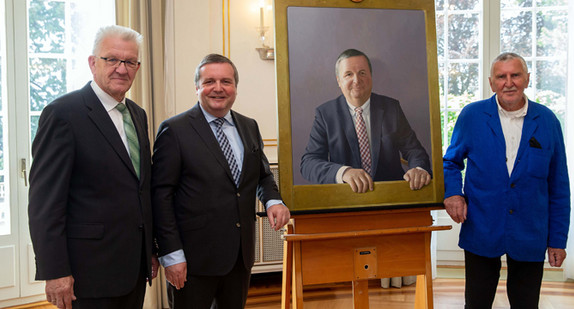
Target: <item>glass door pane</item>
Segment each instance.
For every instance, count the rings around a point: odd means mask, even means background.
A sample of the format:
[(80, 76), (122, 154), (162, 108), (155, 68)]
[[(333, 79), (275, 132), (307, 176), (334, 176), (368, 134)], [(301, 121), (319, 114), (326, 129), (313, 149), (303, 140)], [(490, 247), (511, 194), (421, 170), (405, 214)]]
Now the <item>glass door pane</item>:
[(40, 114), (44, 107), (56, 98), (66, 93), (83, 87), (92, 77), (88, 64), (88, 56), (91, 55), (95, 35), (100, 26), (115, 24), (115, 1), (56, 0), (52, 1), (38, 0), (29, 0), (28, 12), (29, 16), (28, 30), (29, 34), (28, 55), (29, 59), (30, 99), (30, 142), (34, 139)]
[[(8, 91), (7, 90), (7, 74), (6, 31), (6, 27), (1, 27), (0, 34), (0, 235), (9, 235), (11, 230), (10, 209), (10, 204), (8, 198), (5, 193), (6, 185), (8, 182), (8, 177), (5, 166), (7, 149), (3, 148), (7, 145), (6, 140), (8, 135), (6, 131), (6, 108)], [(5, 18), (6, 12), (5, 7), (6, 5), (4, 0), (0, 0), (0, 24), (5, 26), (6, 22)]]
[(564, 0), (527, 1), (509, 0), (502, 0), (501, 5), (501, 34), (500, 41), (501, 51), (513, 51), (524, 57), (527, 63), (530, 74), (530, 86), (524, 91), (530, 99), (547, 106), (554, 112), (564, 126), (567, 97), (567, 77), (568, 43), (568, 13), (568, 2)]

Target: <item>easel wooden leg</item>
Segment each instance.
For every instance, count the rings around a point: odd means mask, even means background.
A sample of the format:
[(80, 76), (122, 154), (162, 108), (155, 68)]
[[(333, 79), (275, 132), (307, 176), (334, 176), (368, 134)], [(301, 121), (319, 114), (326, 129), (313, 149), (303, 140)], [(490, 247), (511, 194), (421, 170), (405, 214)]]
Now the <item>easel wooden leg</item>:
[(434, 309), (433, 300), (432, 277), (432, 270), (430, 254), (430, 243), (431, 233), (425, 233), (425, 274), (417, 276), (415, 300), (415, 309)]
[(294, 292), (293, 297), (293, 309), (303, 309), (303, 297), (302, 268), (301, 264), (302, 260), (301, 253), (301, 241), (296, 241), (292, 243), (294, 248), (293, 253), (293, 288)]
[(368, 283), (368, 280), (358, 280), (352, 282), (353, 298), (353, 309), (368, 309), (369, 307)]
[[(293, 243), (288, 241), (284, 241), (283, 269), (282, 291), (281, 306), (282, 309), (290, 309), (291, 305), (292, 287), (293, 263)], [(293, 225), (288, 223), (285, 234), (293, 234)]]

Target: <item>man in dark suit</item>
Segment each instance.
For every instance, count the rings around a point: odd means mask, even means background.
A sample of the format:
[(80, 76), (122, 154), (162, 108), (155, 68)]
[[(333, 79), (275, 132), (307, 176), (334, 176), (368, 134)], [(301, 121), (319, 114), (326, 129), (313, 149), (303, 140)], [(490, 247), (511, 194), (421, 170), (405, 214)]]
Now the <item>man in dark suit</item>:
[(251, 269), (254, 263), (255, 213), (256, 196), (265, 204), (270, 225), (276, 230), (286, 224), (290, 216), (288, 208), (283, 204), (265, 155), (259, 130), (256, 121), (231, 110), (236, 97), (238, 74), (236, 67), (227, 57), (211, 53), (201, 61), (195, 72), (195, 82), (199, 103), (187, 111), (163, 122), (160, 126), (154, 147), (152, 174), (152, 193), (155, 233), (159, 249), (160, 262), (165, 268), (168, 284), (168, 295), (171, 308), (244, 308), (247, 296)]
[(88, 59), (94, 80), (81, 89), (64, 95), (46, 106), (41, 115), (38, 130), (32, 146), (33, 163), (30, 174), (29, 207), (29, 225), (36, 258), (36, 280), (46, 280), (46, 296), (48, 301), (60, 308), (141, 308), (143, 304), (146, 278), (150, 282), (157, 272), (157, 257), (152, 261), (152, 222), (150, 186), (151, 178), (151, 162), (146, 113), (132, 101), (125, 98), (139, 68), (138, 53), (142, 39), (140, 34), (128, 28), (117, 26), (109, 26), (100, 29), (96, 37), (93, 53)]
[[(339, 56), (336, 63), (336, 77), (343, 94), (336, 99), (327, 102), (318, 107), (308, 143), (301, 164), (301, 172), (304, 178), (314, 183), (322, 184), (335, 183), (348, 183), (354, 192), (362, 193), (373, 189), (373, 181), (407, 180), (411, 189), (418, 190), (431, 181), (429, 156), (416, 137), (415, 133), (411, 128), (397, 100), (392, 98), (372, 93), (372, 68), (369, 58), (363, 53), (354, 49), (348, 49)], [(408, 163), (409, 168), (405, 174), (401, 162), (401, 155)]]

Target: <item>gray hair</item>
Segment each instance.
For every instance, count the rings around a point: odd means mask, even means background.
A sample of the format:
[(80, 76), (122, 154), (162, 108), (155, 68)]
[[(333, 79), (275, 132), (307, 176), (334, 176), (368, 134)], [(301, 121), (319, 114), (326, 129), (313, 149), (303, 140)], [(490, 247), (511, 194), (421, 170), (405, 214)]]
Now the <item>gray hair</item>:
[(143, 40), (143, 36), (139, 33), (133, 29), (117, 25), (109, 25), (111, 26), (106, 26), (99, 29), (96, 35), (93, 48), (93, 55), (96, 55), (100, 52), (102, 43), (106, 38), (113, 37), (118, 37), (125, 41), (131, 41), (136, 42), (138, 49), (138, 57), (141, 50)]
[(358, 50), (354, 49), (347, 49), (340, 54), (337, 59), (335, 67), (336, 71), (336, 76), (338, 76), (339, 72), (339, 65), (342, 60), (352, 57), (359, 56), (364, 56), (367, 61), (371, 75), (372, 73), (372, 68), (370, 60), (366, 54)]
[(528, 68), (526, 62), (523, 57), (515, 53), (509, 52), (504, 52), (499, 55), (492, 61), (491, 65), (490, 76), (493, 77), (493, 73), (494, 65), (498, 62), (503, 62), (508, 61), (513, 59), (517, 59), (521, 62), (522, 66), (523, 69), (525, 73), (528, 73)]
[(217, 63), (227, 63), (231, 65), (234, 71), (234, 75), (235, 85), (236, 87), (238, 85), (239, 77), (237, 68), (235, 66), (231, 60), (224, 56), (219, 54), (212, 53), (204, 57), (201, 61), (197, 67), (195, 71), (195, 77), (194, 82), (197, 87), (200, 79), (200, 69), (204, 66), (208, 64)]

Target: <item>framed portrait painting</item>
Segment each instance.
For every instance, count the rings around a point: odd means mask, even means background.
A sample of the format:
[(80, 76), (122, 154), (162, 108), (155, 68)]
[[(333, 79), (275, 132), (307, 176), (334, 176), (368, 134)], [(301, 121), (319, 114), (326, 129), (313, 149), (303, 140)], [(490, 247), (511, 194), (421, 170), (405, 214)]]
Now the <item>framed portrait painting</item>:
[[(442, 169), (442, 152), (434, 0), (393, 1), (389, 0), (275, 0), (276, 69), (279, 130), (279, 172), (281, 176), (280, 190), (290, 210), (301, 211), (360, 209), (367, 207), (403, 207), (440, 204), (443, 198), (444, 184)], [(327, 105), (345, 101), (345, 88), (338, 81), (336, 69), (337, 60), (342, 51), (359, 51), (368, 58), (372, 85), (370, 100), (372, 114), (368, 118), (373, 166), (385, 159), (397, 161), (391, 167), (381, 163), (372, 176), (375, 181), (374, 190), (356, 194), (347, 183), (338, 183), (332, 173), (311, 165), (309, 153), (325, 147), (321, 160), (348, 165), (338, 161), (340, 151), (345, 158), (359, 152), (356, 140), (345, 138), (345, 134), (355, 135), (354, 128), (345, 128), (349, 113), (332, 120), (323, 119), (329, 112)], [(420, 153), (427, 156), (425, 169), (433, 176), (431, 182), (420, 190), (411, 190), (408, 183), (401, 176), (416, 159), (404, 145), (414, 143)], [(380, 100), (388, 101), (395, 107), (382, 109), (379, 114), (373, 110)], [(397, 126), (409, 134), (397, 134)], [(400, 119), (402, 124), (398, 125), (388, 119)], [(339, 143), (343, 150), (335, 149)]]

